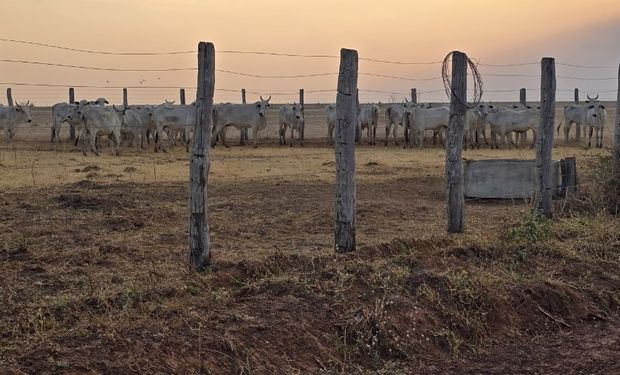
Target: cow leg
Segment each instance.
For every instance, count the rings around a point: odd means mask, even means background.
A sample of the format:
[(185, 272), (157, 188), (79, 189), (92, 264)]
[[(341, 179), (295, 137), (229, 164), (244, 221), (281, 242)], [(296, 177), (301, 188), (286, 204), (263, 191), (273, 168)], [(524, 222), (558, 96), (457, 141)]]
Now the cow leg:
[(395, 145), (398, 146), (399, 144), (397, 134), (398, 128), (400, 125), (401, 124), (398, 123), (394, 124), (393, 135)]
[(257, 148), (257, 142), (258, 136), (257, 138), (258, 132), (258, 123), (255, 123), (252, 128), (253, 129), (254, 147), (255, 148)]
[(113, 156), (118, 156), (121, 142), (121, 135), (119, 131), (115, 131), (112, 135), (113, 139), (112, 152)]
[(389, 121), (386, 124), (386, 129), (385, 134), (386, 132), (385, 141), (385, 146), (388, 146), (388, 142), (389, 136), (391, 130), (391, 126), (392, 126)]
[(227, 144), (226, 137), (227, 139), (226, 135), (228, 128), (229, 127), (225, 126), (219, 131), (220, 138), (222, 142), (222, 144), (226, 147), (224, 148), (229, 148), (229, 145)]
[(293, 147), (294, 145), (295, 138), (294, 135), (294, 127), (291, 126), (290, 129), (290, 147)]
[(564, 128), (565, 142), (567, 145), (569, 142), (569, 134), (572, 123), (572, 121), (566, 121), (565, 124)]
[(598, 148), (602, 148), (603, 146), (602, 141), (603, 143), (603, 129), (602, 127), (596, 129), (597, 137), (597, 146)]
[(588, 148), (591, 148), (591, 138), (593, 133), (593, 129), (591, 126), (589, 130), (588, 141)]
[(334, 127), (332, 123), (328, 124), (328, 142), (332, 144), (333, 144), (334, 140), (333, 135)]
[(284, 123), (280, 123), (279, 130), (279, 144), (282, 145), (286, 145), (286, 126)]

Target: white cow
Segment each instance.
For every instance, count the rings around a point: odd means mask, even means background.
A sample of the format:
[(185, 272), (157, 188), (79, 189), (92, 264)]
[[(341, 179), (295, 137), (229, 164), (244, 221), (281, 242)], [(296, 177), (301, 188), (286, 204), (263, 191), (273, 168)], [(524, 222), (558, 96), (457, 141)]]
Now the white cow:
[(397, 135), (397, 131), (399, 126), (403, 126), (405, 135), (405, 138), (407, 138), (407, 133), (408, 129), (406, 126), (405, 116), (408, 107), (414, 105), (405, 100), (405, 102), (400, 104), (393, 104), (387, 107), (385, 111), (386, 119), (386, 130), (385, 145), (388, 145), (389, 134), (393, 125), (393, 135), (394, 143), (398, 145)]
[(410, 125), (412, 142), (418, 144), (419, 148), (423, 148), (424, 132), (431, 129), (435, 134), (440, 134), (448, 127), (450, 110), (448, 107), (443, 106), (432, 108), (424, 108), (420, 105), (415, 105), (407, 110), (407, 114)]
[(607, 113), (606, 108), (599, 101), (590, 104), (587, 108), (588, 109), (586, 117), (586, 127), (589, 127), (588, 144), (588, 148), (592, 147), (591, 146), (591, 139), (593, 134), (593, 130), (595, 130), (596, 134), (595, 138), (596, 148), (603, 148), (603, 132), (605, 123), (607, 119)]
[(213, 115), (214, 121), (214, 127), (212, 139), (212, 146), (214, 146), (215, 138), (219, 135), (225, 147), (229, 147), (226, 142), (226, 130), (230, 125), (240, 130), (245, 129), (252, 128), (254, 141), (254, 148), (257, 148), (258, 131), (267, 128), (267, 110), (270, 106), (269, 102), (272, 96), (265, 100), (261, 96), (259, 101), (253, 104), (236, 104), (226, 103), (215, 107)]
[(327, 120), (328, 132), (328, 138), (330, 143), (334, 143), (334, 138), (333, 136), (334, 130), (337, 125), (337, 114), (336, 107), (334, 104), (330, 104), (325, 107), (326, 116)]
[(485, 128), (486, 120), (485, 115), (480, 107), (476, 107), (468, 110), (465, 115), (464, 134), (464, 145), (466, 150), (468, 146), (473, 149), (475, 147), (479, 148), (481, 135), (484, 135), (485, 142), (486, 140)]
[(19, 124), (32, 122), (31, 113), (32, 104), (28, 101), (27, 103), (23, 104), (16, 103), (15, 106), (4, 106), (0, 107), (0, 127), (4, 129), (6, 143), (8, 144), (12, 143), (16, 131)]
[[(80, 134), (76, 140), (76, 144), (81, 137), (82, 141), (82, 151), (86, 156), (85, 140), (88, 138), (91, 150), (94, 154), (99, 155), (98, 149), (96, 143), (98, 137), (104, 135), (113, 141), (111, 145), (113, 155), (118, 155), (120, 145), (122, 121), (122, 115), (118, 113), (115, 108), (105, 107), (88, 103), (81, 103), (78, 107), (77, 114), (82, 121)], [(73, 114), (70, 114), (70, 119), (73, 118)]]
[(155, 151), (161, 149), (166, 152), (166, 149), (163, 145), (163, 136), (164, 132), (168, 132), (169, 138), (169, 142), (172, 143), (172, 138), (178, 132), (187, 134), (184, 141), (186, 149), (189, 153), (189, 146), (191, 142), (190, 132), (192, 132), (196, 123), (196, 105), (193, 103), (189, 105), (174, 105), (165, 103), (155, 107), (152, 112), (152, 117), (153, 125), (156, 130), (155, 134), (156, 146)]
[(592, 108), (588, 108), (592, 105), (597, 106), (602, 105), (598, 100), (598, 94), (595, 98), (591, 98), (588, 95), (588, 100), (584, 103), (571, 104), (564, 107), (563, 120), (558, 124), (557, 130), (558, 136), (562, 123), (564, 123), (564, 128), (565, 142), (569, 144), (569, 135), (573, 122), (578, 130), (583, 126), (585, 131), (588, 126), (592, 126), (587, 121), (593, 122), (593, 117), (588, 117), (588, 111)]
[(69, 115), (77, 109), (78, 104), (64, 103), (58, 103), (52, 106), (52, 112), (53, 118), (51, 142), (60, 142), (60, 130), (62, 123), (67, 122), (70, 126), (79, 127), (81, 124), (81, 120), (78, 116), (73, 116), (70, 120)]
[(359, 106), (357, 120), (360, 137), (360, 143), (361, 141), (361, 136), (365, 128), (367, 131), (369, 145), (375, 145), (376, 130), (378, 123), (379, 107), (374, 104), (365, 104)]
[[(131, 138), (132, 146), (138, 146), (142, 149), (145, 149), (147, 144), (147, 137), (148, 131), (155, 132), (156, 129), (153, 123), (152, 119), (154, 108), (155, 107), (146, 105), (148, 106), (138, 106), (125, 108), (121, 111), (117, 109), (113, 106), (115, 110), (121, 114), (122, 122), (121, 135), (129, 135)], [(139, 145), (136, 143), (139, 141)]]
[(505, 138), (508, 138), (510, 146), (512, 145), (512, 132), (524, 132), (531, 130), (534, 134), (532, 148), (535, 143), (537, 130), (540, 117), (538, 110), (517, 110), (509, 108), (495, 108), (491, 106), (486, 116), (486, 118), (491, 130), (491, 136), (492, 148), (500, 148), (496, 140), (499, 135), (501, 144), (505, 144)]
[(299, 135), (304, 125), (304, 121), (303, 108), (301, 105), (297, 105), (294, 101), (293, 106), (284, 105), (280, 108), (279, 117), (279, 133), (280, 145), (286, 145), (286, 132), (289, 127), (291, 131), (291, 142), (290, 146), (292, 147), (294, 143), (294, 132), (297, 131)]

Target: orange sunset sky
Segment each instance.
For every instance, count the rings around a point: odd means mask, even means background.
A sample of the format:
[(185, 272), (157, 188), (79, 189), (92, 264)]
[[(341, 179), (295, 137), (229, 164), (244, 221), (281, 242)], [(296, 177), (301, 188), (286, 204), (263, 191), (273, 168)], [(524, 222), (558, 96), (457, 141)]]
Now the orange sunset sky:
[[(200, 40), (215, 42), (216, 51), (229, 50), (338, 55), (341, 47), (358, 49), (360, 57), (406, 62), (430, 62), (442, 60), (449, 51), (458, 49), (485, 64), (537, 62), (544, 56), (554, 57), (561, 63), (604, 67), (589, 69), (558, 65), (558, 100), (572, 99), (572, 88), (579, 87), (583, 93), (600, 93), (602, 99), (615, 99), (620, 58), (620, 8), (618, 0), (578, 1), (554, 0), (386, 1), (341, 0), (287, 1), (276, 0), (248, 1), (151, 0), (147, 1), (101, 0), (1, 0), (3, 19), (0, 29), (0, 38), (45, 43), (81, 49), (122, 52), (186, 51), (195, 49)], [(40, 106), (67, 100), (67, 89), (70, 85), (103, 86), (140, 86), (145, 88), (129, 90), (130, 103), (155, 103), (178, 98), (178, 88), (196, 86), (195, 71), (151, 72), (119, 72), (84, 70), (5, 62), (0, 62), (0, 88), (12, 87), (16, 100), (30, 99)], [(404, 77), (410, 80), (365, 76), (359, 78), (359, 89), (385, 92), (361, 91), (362, 102), (402, 100), (412, 87), (418, 88), (421, 101), (444, 101), (439, 64), (421, 65), (384, 64), (360, 61), (360, 72)], [(168, 56), (116, 56), (89, 54), (0, 41), (0, 59), (45, 62), (96, 67), (153, 69), (196, 67), (196, 57), (194, 53)], [(219, 72), (216, 76), (216, 101), (240, 101), (240, 88), (267, 96), (273, 93), (275, 102), (293, 101), (299, 88), (305, 88), (307, 103), (334, 101), (334, 92), (311, 92), (336, 89), (336, 75), (285, 79), (245, 77)], [(289, 75), (338, 72), (338, 59), (326, 58), (316, 59), (216, 53), (216, 69), (263, 75)], [(486, 91), (484, 100), (517, 100), (519, 87), (527, 87), (530, 100), (538, 100), (539, 64), (506, 67), (480, 66)], [(121, 100), (120, 89), (76, 88), (76, 98), (106, 97), (117, 103)], [(62, 87), (19, 86), (14, 83), (57, 84)], [(257, 95), (248, 93), (248, 100), (255, 100)], [(175, 88), (146, 88), (153, 86), (170, 86)], [(195, 92), (188, 88), (190, 102)]]

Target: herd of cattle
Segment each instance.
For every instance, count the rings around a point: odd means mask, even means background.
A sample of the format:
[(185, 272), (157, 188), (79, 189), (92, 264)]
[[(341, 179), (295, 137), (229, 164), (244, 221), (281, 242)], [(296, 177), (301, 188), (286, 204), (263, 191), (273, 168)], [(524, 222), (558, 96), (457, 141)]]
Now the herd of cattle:
[[(146, 148), (153, 140), (156, 150), (166, 150), (165, 142), (169, 146), (181, 141), (188, 150), (196, 120), (196, 104), (180, 105), (168, 102), (158, 105), (118, 107), (109, 104), (105, 97), (92, 101), (83, 100), (75, 103), (59, 103), (53, 106), (52, 142), (60, 141), (60, 127), (65, 122), (79, 130), (75, 143), (76, 147), (79, 142), (85, 155), (87, 145), (98, 156), (98, 137), (107, 135), (113, 154), (117, 155), (122, 141), (126, 139), (134, 147)], [(533, 133), (533, 147), (540, 118), (539, 107), (523, 106), (499, 107), (489, 103), (481, 103), (465, 112), (464, 147), (476, 148), (489, 143), (486, 129), (490, 131), (490, 144), (492, 148), (519, 146), (523, 146), (528, 131)], [(403, 140), (405, 147), (423, 147), (425, 135), (432, 133), (434, 145), (438, 139), (442, 142), (449, 123), (450, 109), (446, 106), (433, 106), (429, 105), (406, 102), (389, 105), (385, 110), (385, 146), (391, 133), (395, 144), (399, 143), (398, 129), (403, 128)], [(226, 132), (229, 127), (253, 130), (253, 145), (257, 146), (258, 132), (267, 128), (267, 115), (271, 97), (265, 100), (261, 97), (255, 104), (235, 104), (227, 103), (213, 106), (213, 122), (212, 147), (220, 140), (226, 147)], [(598, 101), (598, 96), (581, 103), (564, 106), (564, 116), (557, 129), (558, 133), (563, 122), (565, 140), (568, 144), (572, 123), (589, 131), (588, 148), (595, 132), (595, 147), (602, 148), (603, 130), (607, 115), (605, 106)], [(303, 142), (300, 136), (305, 125), (302, 105), (283, 105), (279, 112), (279, 144), (286, 144), (286, 134), (290, 129), (290, 142), (292, 147), (297, 132), (299, 142)], [(19, 125), (32, 121), (31, 112), (33, 105), (28, 103), (11, 106), (0, 106), (0, 122), (7, 143), (11, 143)], [(375, 145), (380, 108), (377, 104), (363, 104), (358, 107), (356, 141), (361, 141), (365, 129), (369, 145)], [(336, 106), (332, 104), (325, 108), (329, 141), (333, 142), (337, 121)]]

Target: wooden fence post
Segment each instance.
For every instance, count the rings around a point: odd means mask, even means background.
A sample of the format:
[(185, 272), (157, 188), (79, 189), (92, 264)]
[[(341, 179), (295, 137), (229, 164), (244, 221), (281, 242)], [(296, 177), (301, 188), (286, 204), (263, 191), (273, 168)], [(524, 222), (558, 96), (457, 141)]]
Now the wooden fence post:
[(301, 145), (305, 144), (304, 143), (305, 127), (305, 123), (304, 104), (304, 90), (303, 88), (299, 90), (299, 103), (302, 109), (302, 116), (304, 117), (304, 121), (301, 128), (300, 135)]
[(358, 55), (357, 50), (341, 49), (341, 55), (336, 103), (337, 121), (335, 133), (336, 183), (336, 211), (335, 234), (335, 252), (343, 253), (355, 250), (356, 244), (356, 184), (355, 161), (355, 135), (357, 127), (357, 103)]
[(127, 88), (123, 88), (123, 104), (124, 108), (127, 108), (128, 106), (128, 95)]
[[(76, 136), (75, 127), (72, 123), (69, 127), (69, 132), (70, 140), (75, 140)], [(69, 88), (69, 104), (74, 104), (75, 102), (75, 97), (74, 88)], [(58, 140), (60, 135), (59, 134), (55, 136), (58, 137)]]
[[(524, 105), (522, 106), (527, 106), (527, 93), (526, 88), (521, 88), (520, 91), (520, 104)], [(520, 133), (520, 135), (522, 138), (523, 145), (526, 142), (528, 137), (527, 132), (522, 132), (524, 133)], [(518, 143), (518, 138), (517, 141)]]
[(614, 159), (620, 163), (620, 66), (619, 64), (618, 77), (618, 89), (617, 93), (616, 112), (616, 120), (614, 132)]
[(212, 43), (200, 42), (198, 48), (198, 85), (196, 97), (196, 122), (189, 169), (190, 179), (189, 226), (189, 262), (191, 269), (199, 271), (204, 270), (209, 263), (210, 245), (207, 205), (207, 185), (210, 166), (209, 152), (211, 139), (213, 101), (215, 77), (215, 49)]
[[(578, 142), (581, 138), (581, 124), (575, 124), (576, 130), (576, 139)], [(574, 100), (575, 104), (578, 104), (579, 102), (579, 90), (580, 89), (576, 88), (574, 90)]]
[[(249, 137), (248, 135), (249, 131), (248, 128), (242, 128), (240, 131), (240, 145), (244, 145), (247, 140), (248, 142)], [(246, 104), (246, 90), (242, 88), (241, 92), (242, 100), (242, 104)]]
[(185, 89), (181, 88), (179, 93), (180, 95), (180, 103), (181, 105), (185, 105), (186, 104)]
[[(355, 141), (356, 143), (361, 142), (361, 129), (358, 128), (357, 121), (354, 125), (355, 129)], [(357, 117), (357, 113), (359, 112), (360, 108), (359, 93), (359, 89), (356, 89), (355, 93), (356, 111), (356, 119)]]
[(452, 55), (452, 70), (450, 116), (446, 145), (446, 164), (445, 168), (446, 180), (447, 218), (447, 229), (448, 233), (458, 233), (463, 232), (464, 228), (464, 179), (462, 161), (462, 152), (466, 109), (467, 103), (467, 56), (461, 52), (455, 51)]
[(541, 106), (539, 127), (536, 139), (536, 156), (537, 178), (537, 202), (536, 206), (540, 213), (549, 218), (552, 217), (552, 197), (553, 193), (551, 168), (552, 162), (553, 131), (555, 119), (555, 103), (556, 87), (555, 64), (554, 58), (543, 58), (541, 62)]
[(565, 197), (571, 194), (575, 194), (577, 190), (577, 178), (576, 161), (575, 157), (568, 157), (560, 160), (561, 178), (561, 190), (559, 195)]
[[(411, 144), (410, 135), (411, 134), (410, 127), (411, 126), (410, 121), (408, 116), (406, 116), (404, 120), (403, 128), (405, 148), (409, 145)], [(417, 89), (415, 88), (411, 88), (411, 103), (413, 104), (417, 104)]]
[(11, 88), (7, 88), (6, 92), (7, 98), (7, 102), (8, 106), (12, 107), (14, 105), (12, 96), (12, 92)]

